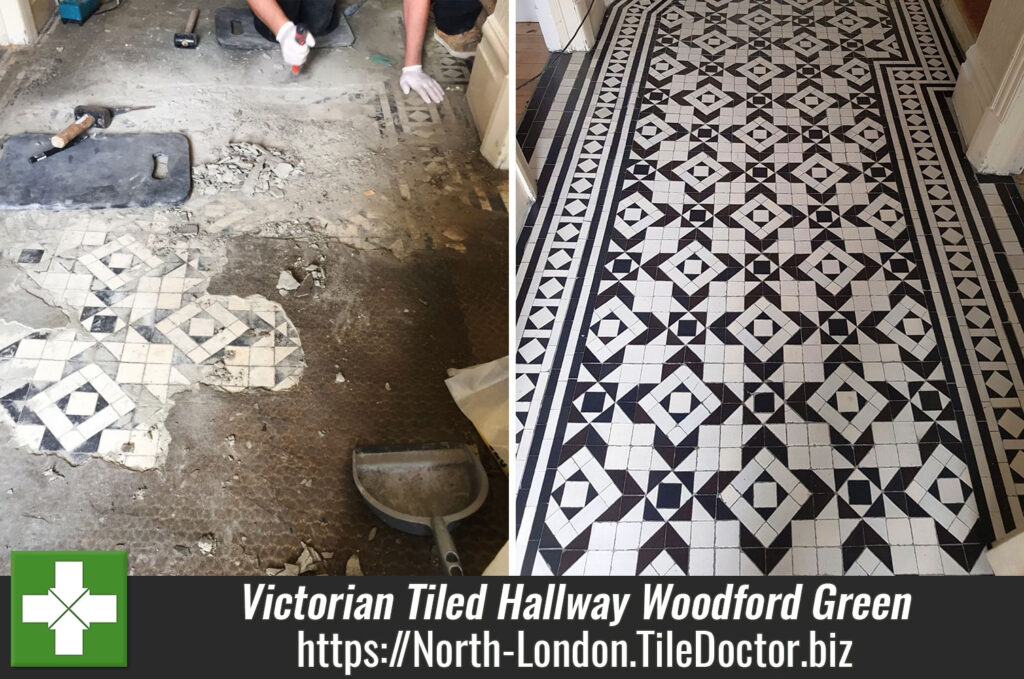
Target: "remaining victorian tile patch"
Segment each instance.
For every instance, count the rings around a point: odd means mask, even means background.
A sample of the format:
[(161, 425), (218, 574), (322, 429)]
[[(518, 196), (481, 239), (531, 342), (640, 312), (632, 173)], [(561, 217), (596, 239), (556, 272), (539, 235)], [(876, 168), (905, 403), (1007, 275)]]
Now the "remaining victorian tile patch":
[(75, 465), (96, 456), (139, 470), (159, 467), (166, 455), (169, 436), (163, 424), (176, 392), (203, 383), (232, 391), (247, 389), (282, 390), (295, 385), (305, 365), (299, 335), (279, 305), (260, 296), (242, 297), (206, 295), (206, 287), (222, 256), (212, 244), (184, 239), (172, 241), (140, 233), (114, 234), (103, 230), (19, 233), (8, 227), (14, 246), (2, 254), (20, 267), (42, 295), (66, 312), (72, 322), (64, 329), (36, 329), (0, 320), (0, 419), (12, 426), (15, 440), (29, 450), (60, 455)]

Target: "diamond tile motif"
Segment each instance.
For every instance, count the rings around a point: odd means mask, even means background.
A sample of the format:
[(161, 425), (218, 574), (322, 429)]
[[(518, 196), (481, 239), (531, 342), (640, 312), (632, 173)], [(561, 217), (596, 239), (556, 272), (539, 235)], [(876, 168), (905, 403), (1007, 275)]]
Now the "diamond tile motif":
[(804, 273), (830, 294), (838, 294), (851, 283), (864, 268), (859, 261), (834, 243), (828, 242), (821, 247), (816, 249), (804, 262), (802, 269)]
[(729, 324), (728, 329), (737, 340), (759, 360), (767, 361), (775, 357), (785, 344), (799, 329), (799, 325), (772, 303), (764, 299), (760, 299), (750, 306)]
[(721, 493), (721, 499), (739, 521), (742, 527), (751, 534), (765, 547), (773, 545), (782, 531), (796, 515), (811, 494), (782, 462), (763, 449), (737, 474)]
[(754, 151), (762, 152), (770, 148), (777, 142), (785, 138), (785, 133), (770, 122), (765, 120), (754, 120), (740, 128), (736, 133), (736, 137)]
[(815, 155), (802, 163), (793, 171), (793, 175), (809, 187), (819, 192), (825, 192), (833, 187), (842, 180), (843, 174), (842, 170), (838, 165), (822, 155)]
[(677, 172), (686, 185), (698, 191), (704, 191), (714, 186), (716, 182), (726, 176), (726, 170), (716, 159), (704, 154), (700, 154), (683, 163)]
[(698, 112), (705, 115), (711, 115), (730, 103), (731, 98), (722, 91), (716, 87), (711, 85), (706, 85), (700, 89), (687, 95), (684, 99)]
[(692, 296), (697, 294), (726, 269), (725, 264), (708, 251), (699, 242), (693, 242), (663, 262), (659, 268), (687, 295)]
[(639, 404), (659, 429), (674, 445), (678, 445), (698, 428), (720, 404), (719, 400), (701, 380), (686, 365), (680, 366), (652, 390), (639, 400)]
[(784, 72), (764, 56), (758, 56), (750, 61), (745, 63), (737, 69), (737, 73), (744, 76), (757, 85), (763, 85)]
[[(179, 350), (195, 363), (201, 363), (223, 349), (247, 329), (246, 323), (237, 317), (216, 301), (207, 300), (201, 304), (193, 302), (179, 309), (156, 324), (156, 328)], [(187, 325), (189, 333), (183, 328)]]
[(625, 199), (620, 203), (615, 222), (616, 227), (626, 238), (632, 238), (654, 223), (663, 216), (662, 211), (648, 200), (639, 194), (633, 194)]
[(644, 331), (644, 324), (620, 299), (614, 299), (600, 308), (595, 316), (590, 337), (587, 346), (588, 350), (600, 361), (608, 360), (624, 348)]
[(762, 239), (774, 233), (777, 229), (788, 221), (789, 215), (783, 208), (769, 198), (760, 196), (744, 204), (733, 216), (736, 222), (745, 228), (757, 238)]
[(901, 347), (918, 359), (925, 359), (935, 346), (936, 342), (927, 310), (910, 298), (903, 298), (882, 320), (878, 326), (879, 330), (891, 338)]
[[(1022, 250), (1013, 233), (1024, 231), (1016, 189), (1010, 181), (976, 176), (962, 160), (962, 145), (947, 107), (960, 65), (936, 3), (923, 0), (787, 0), (752, 2), (624, 0), (610, 7), (601, 41), (585, 69), (558, 89), (586, 107), (577, 124), (567, 111), (560, 154), (530, 159), (549, 173), (520, 240), (523, 317), (537, 320), (519, 340), (519, 371), (530, 376), (519, 396), (518, 456), (524, 472), (517, 538), (523, 573), (671, 575), (987, 573), (984, 549), (992, 540), (1024, 526), (1024, 397), (1015, 336), (1018, 281), (1006, 280)], [(590, 275), (566, 276), (568, 260)], [(997, 239), (990, 224), (1011, 224)]]
[[(790, 98), (790, 105), (810, 118), (815, 118), (831, 108), (835, 103), (835, 99), (813, 86), (807, 86)], [(804, 41), (795, 43), (808, 50), (816, 46), (814, 41)]]
[(887, 404), (887, 398), (845, 364), (841, 364), (835, 368), (820, 387), (808, 399), (807, 404), (849, 442), (854, 443), (867, 430)]
[(25, 404), (38, 418), (46, 429), (44, 437), (48, 434), (57, 439), (63, 449), (74, 452), (103, 430), (134, 409), (135, 404), (116, 382), (107, 375), (95, 364), (89, 364), (29, 399)]

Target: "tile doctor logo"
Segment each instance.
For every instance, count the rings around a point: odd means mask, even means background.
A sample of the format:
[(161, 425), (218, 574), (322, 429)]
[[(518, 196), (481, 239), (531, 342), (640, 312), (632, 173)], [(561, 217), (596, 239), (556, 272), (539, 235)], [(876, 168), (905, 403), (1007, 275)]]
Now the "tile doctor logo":
[(127, 560), (125, 551), (101, 552), (11, 552), (11, 667), (127, 667)]

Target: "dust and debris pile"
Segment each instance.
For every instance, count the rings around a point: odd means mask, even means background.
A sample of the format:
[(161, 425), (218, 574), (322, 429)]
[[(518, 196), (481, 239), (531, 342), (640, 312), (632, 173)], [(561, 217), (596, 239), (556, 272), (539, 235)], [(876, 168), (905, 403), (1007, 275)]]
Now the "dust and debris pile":
[(289, 157), (281, 151), (267, 148), (251, 142), (235, 142), (222, 147), (218, 161), (198, 166), (193, 169), (193, 185), (195, 195), (213, 195), (226, 190), (239, 190), (248, 195), (264, 194), (283, 195), (283, 189), (291, 179), (302, 174), (301, 162)]
[(282, 296), (292, 293), (300, 297), (310, 294), (314, 288), (325, 288), (326, 276), (323, 266), (324, 258), (322, 254), (317, 254), (312, 259), (311, 263), (307, 264), (304, 258), (297, 259), (290, 268), (280, 272), (276, 286), (277, 290)]
[(327, 566), (326, 561), (333, 558), (333, 552), (320, 552), (303, 541), (300, 545), (302, 551), (294, 563), (284, 563), (283, 568), (266, 568), (266, 574), (273, 576), (290, 576), (310, 574), (321, 575), (327, 575)]

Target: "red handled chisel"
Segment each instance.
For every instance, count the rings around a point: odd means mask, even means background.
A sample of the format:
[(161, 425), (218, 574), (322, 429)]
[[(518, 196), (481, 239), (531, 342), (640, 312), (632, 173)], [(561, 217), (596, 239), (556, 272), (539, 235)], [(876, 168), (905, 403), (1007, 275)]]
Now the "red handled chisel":
[[(302, 24), (296, 26), (295, 39), (299, 45), (305, 45), (308, 32)], [(292, 71), (293, 75), (298, 75), (301, 69), (301, 65), (292, 65)]]

